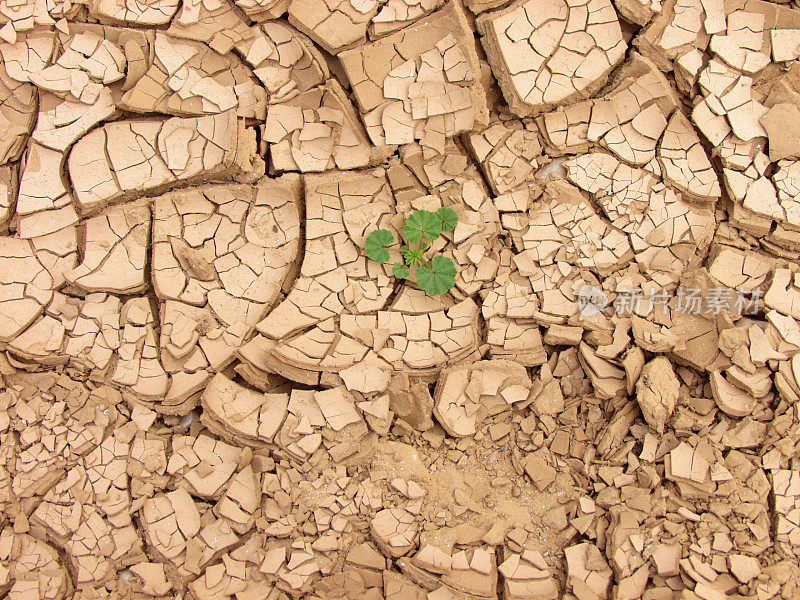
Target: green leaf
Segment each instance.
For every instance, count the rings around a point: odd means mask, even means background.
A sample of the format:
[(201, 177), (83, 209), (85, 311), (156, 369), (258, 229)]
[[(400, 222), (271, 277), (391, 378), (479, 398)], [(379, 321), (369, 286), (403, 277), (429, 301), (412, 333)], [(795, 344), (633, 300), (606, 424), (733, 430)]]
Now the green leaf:
[(403, 231), (406, 238), (412, 243), (417, 244), (421, 242), (423, 238), (432, 241), (437, 239), (441, 233), (442, 225), (442, 221), (436, 213), (424, 210), (420, 210), (412, 213), (407, 219)]
[(399, 262), (395, 262), (393, 266), (393, 274), (396, 278), (400, 279), (404, 279), (408, 277), (409, 273), (409, 268)]
[(365, 240), (365, 252), (370, 259), (382, 264), (388, 262), (390, 258), (389, 253), (386, 247), (394, 242), (393, 234), (389, 230), (383, 229), (378, 229), (369, 234)]
[(442, 225), (442, 230), (447, 231), (454, 231), (458, 223), (458, 215), (451, 207), (442, 207), (437, 212), (437, 216), (441, 219)]
[(409, 249), (405, 256), (406, 262), (409, 266), (413, 266), (421, 263), (423, 259), (423, 250), (420, 248), (413, 248)]
[(417, 268), (416, 273), (417, 282), (420, 288), (430, 295), (438, 295), (443, 294), (450, 290), (455, 284), (456, 272), (456, 268), (452, 260), (446, 256), (436, 255), (430, 262), (430, 266), (421, 266)]

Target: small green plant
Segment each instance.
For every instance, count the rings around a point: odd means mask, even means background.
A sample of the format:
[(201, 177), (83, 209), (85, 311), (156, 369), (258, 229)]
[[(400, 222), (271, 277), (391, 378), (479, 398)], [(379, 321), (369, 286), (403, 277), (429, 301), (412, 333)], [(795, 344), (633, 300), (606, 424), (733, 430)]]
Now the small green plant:
[[(409, 215), (403, 228), (403, 235), (409, 245), (400, 245), (398, 249), (402, 260), (393, 263), (392, 274), (399, 279), (408, 279), (413, 268), (417, 284), (422, 290), (431, 295), (439, 295), (448, 292), (455, 284), (456, 266), (448, 256), (436, 255), (429, 259), (425, 257), (425, 253), (434, 241), (441, 235), (442, 231), (454, 231), (458, 222), (458, 216), (452, 208), (442, 207), (436, 212), (418, 210)], [(367, 257), (383, 265), (390, 261), (390, 248), (395, 242), (393, 233), (386, 229), (376, 229), (365, 238), (365, 249)]]

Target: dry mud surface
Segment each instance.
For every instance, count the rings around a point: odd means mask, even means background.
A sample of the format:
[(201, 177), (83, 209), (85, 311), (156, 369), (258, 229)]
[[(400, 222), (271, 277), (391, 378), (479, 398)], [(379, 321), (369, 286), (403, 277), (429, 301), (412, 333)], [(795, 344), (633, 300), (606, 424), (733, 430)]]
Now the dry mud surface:
[[(0, 0), (0, 599), (16, 600), (799, 600), (800, 584), (800, 6), (796, 0), (149, 0)], [(365, 237), (378, 227), (399, 235), (409, 213), (453, 208), (459, 221), (432, 248), (458, 266), (455, 287), (432, 297), (364, 254)]]

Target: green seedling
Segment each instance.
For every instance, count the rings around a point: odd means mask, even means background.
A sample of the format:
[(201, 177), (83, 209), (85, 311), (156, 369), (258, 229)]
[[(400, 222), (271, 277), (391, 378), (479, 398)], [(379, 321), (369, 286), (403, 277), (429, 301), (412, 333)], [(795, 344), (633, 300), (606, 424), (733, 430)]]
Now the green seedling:
[(399, 279), (408, 279), (413, 268), (417, 284), (422, 290), (431, 295), (444, 294), (454, 287), (457, 272), (455, 264), (449, 257), (438, 255), (426, 259), (425, 254), (435, 240), (441, 235), (442, 231), (454, 231), (458, 222), (458, 215), (452, 208), (442, 207), (436, 212), (421, 210), (413, 212), (406, 220), (403, 230), (403, 235), (409, 245), (404, 244), (395, 249), (390, 247), (396, 242), (391, 231), (384, 229), (378, 229), (370, 233), (365, 240), (365, 250), (368, 258), (384, 265), (391, 260), (390, 250), (400, 252), (400, 261), (393, 263), (392, 274)]

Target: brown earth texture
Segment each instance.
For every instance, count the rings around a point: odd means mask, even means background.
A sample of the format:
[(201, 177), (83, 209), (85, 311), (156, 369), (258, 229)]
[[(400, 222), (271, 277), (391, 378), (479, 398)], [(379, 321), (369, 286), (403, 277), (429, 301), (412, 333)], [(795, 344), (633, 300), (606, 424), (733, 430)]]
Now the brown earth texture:
[[(800, 600), (800, 0), (0, 0), (0, 600)], [(458, 216), (425, 251), (457, 267), (447, 293), (437, 294), (366, 255), (367, 236), (383, 228), (400, 244), (406, 219), (420, 211)]]

